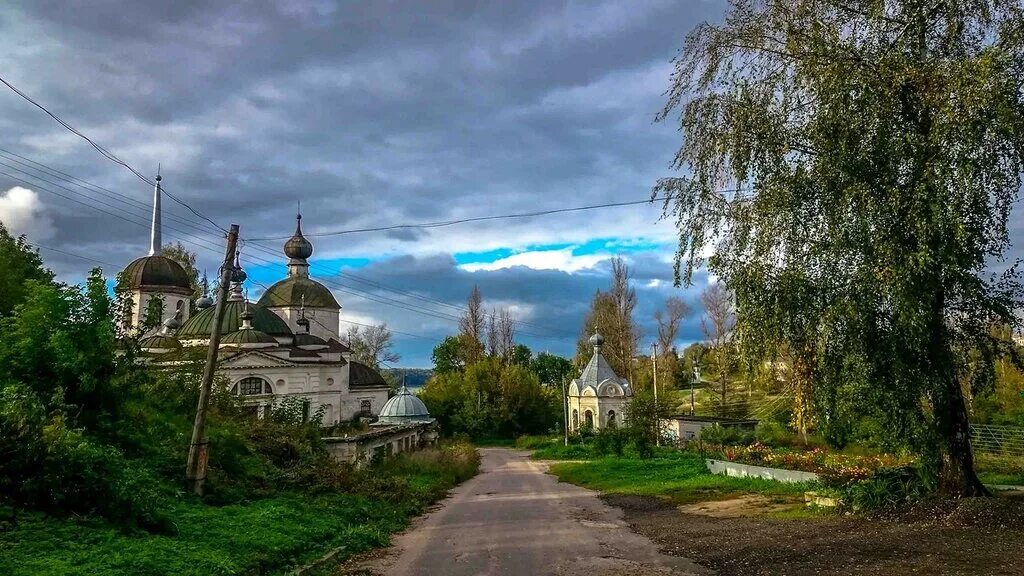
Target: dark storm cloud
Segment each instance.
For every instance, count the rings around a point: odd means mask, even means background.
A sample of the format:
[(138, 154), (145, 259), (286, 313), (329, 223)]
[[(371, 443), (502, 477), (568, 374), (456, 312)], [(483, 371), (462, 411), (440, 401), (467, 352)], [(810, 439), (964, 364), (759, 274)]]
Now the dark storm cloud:
[[(162, 162), (166, 189), (223, 225), (237, 221), (247, 239), (291, 233), (296, 202), (301, 200), (306, 232), (529, 211), (645, 197), (654, 179), (663, 175), (679, 138), (672, 125), (651, 125), (668, 81), (669, 63), (690, 28), (721, 13), (721, 1), (579, 2), (334, 2), (326, 1), (232, 2), (22, 2), (0, 8), (0, 29), (10, 50), (0, 55), (4, 76), (144, 172)], [(474, 282), (495, 302), (521, 305), (533, 319), (574, 335), (592, 293), (607, 282), (605, 265), (572, 273), (520, 268), (470, 272), (457, 268), (451, 254), (611, 237), (654, 236), (672, 241), (671, 227), (655, 226), (656, 212), (640, 208), (424, 230), (418, 229), (316, 238), (317, 258), (365, 257), (376, 261), (358, 273), (458, 305)], [(74, 205), (52, 194), (60, 189), (44, 183), (35, 186), (57, 231), (48, 244), (122, 265), (148, 248), (147, 211), (151, 190), (11, 93), (0, 94), (0, 145), (144, 203), (118, 212), (134, 224)], [(650, 315), (671, 289), (671, 264), (653, 254), (633, 256), (641, 302), (637, 318), (650, 330)], [(165, 218), (165, 239), (184, 241), (199, 252), (201, 266), (214, 270), (221, 240), (215, 232), (196, 235), (195, 226), (210, 227), (165, 198), (165, 210), (193, 224)], [(345, 294), (347, 309), (415, 333), (451, 331), (452, 322), (422, 317)], [(282, 261), (279, 241), (246, 244), (251, 259)], [(64, 278), (80, 277), (92, 263), (47, 258)], [(410, 363), (428, 363), (427, 342), (402, 342)], [(533, 345), (570, 351), (572, 338)], [(0, 194), (17, 183), (0, 175)]]

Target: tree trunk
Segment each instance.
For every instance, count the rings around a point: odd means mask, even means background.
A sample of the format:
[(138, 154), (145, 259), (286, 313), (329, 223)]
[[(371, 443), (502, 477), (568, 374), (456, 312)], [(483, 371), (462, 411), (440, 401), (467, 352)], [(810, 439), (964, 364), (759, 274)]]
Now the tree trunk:
[(992, 495), (982, 483), (975, 472), (973, 454), (970, 438), (969, 421), (962, 389), (956, 378), (946, 377), (943, 401), (937, 402), (934, 408), (937, 427), (944, 443), (939, 474), (939, 492), (943, 495), (956, 498)]

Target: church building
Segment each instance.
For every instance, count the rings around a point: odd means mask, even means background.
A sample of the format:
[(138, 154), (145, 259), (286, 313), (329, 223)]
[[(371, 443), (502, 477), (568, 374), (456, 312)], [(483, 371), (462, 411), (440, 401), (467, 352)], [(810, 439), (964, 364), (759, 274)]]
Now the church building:
[(589, 340), (594, 350), (593, 355), (579, 377), (573, 380), (568, 387), (569, 432), (577, 432), (584, 428), (599, 429), (621, 425), (624, 417), (623, 411), (633, 393), (628, 380), (618, 377), (600, 352), (605, 339), (599, 334), (595, 333)]
[[(388, 399), (389, 385), (374, 368), (352, 360), (350, 348), (340, 341), (340, 305), (330, 290), (309, 276), (308, 269), (313, 247), (301, 232), (301, 215), (297, 216), (295, 234), (283, 245), (288, 267), (288, 276), (272, 285), (256, 303), (244, 297), (243, 285), (247, 277), (236, 258), (230, 291), (224, 307), (217, 374), (227, 380), (227, 387), (257, 414), (286, 398), (298, 398), (307, 417), (320, 413), (323, 425), (377, 415)], [(161, 255), (160, 211), (161, 183), (158, 175), (155, 190), (150, 254), (131, 262), (121, 276), (132, 296), (132, 327), (140, 327), (151, 298), (163, 299), (163, 324), (153, 333), (145, 334), (140, 345), (148, 360), (157, 365), (177, 361), (185, 348), (208, 346), (215, 318), (212, 298), (205, 294), (196, 301), (196, 312), (191, 315), (190, 300), (193, 291), (187, 273), (177, 262)]]

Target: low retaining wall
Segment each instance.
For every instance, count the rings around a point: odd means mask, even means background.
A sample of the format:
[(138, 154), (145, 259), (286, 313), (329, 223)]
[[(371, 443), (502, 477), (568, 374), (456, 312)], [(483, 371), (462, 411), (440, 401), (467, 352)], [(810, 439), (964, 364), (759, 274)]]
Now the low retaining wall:
[(400, 453), (414, 451), (425, 446), (432, 445), (436, 442), (438, 436), (435, 423), (431, 422), (420, 422), (406, 424), (376, 427), (367, 432), (351, 436), (323, 438), (329, 453), (337, 460), (351, 462), (360, 467), (376, 458), (382, 459)]
[(756, 477), (790, 483), (807, 482), (814, 482), (819, 479), (818, 474), (809, 472), (764, 467), (737, 463), (728, 461), (708, 459), (705, 463), (711, 473), (737, 477)]

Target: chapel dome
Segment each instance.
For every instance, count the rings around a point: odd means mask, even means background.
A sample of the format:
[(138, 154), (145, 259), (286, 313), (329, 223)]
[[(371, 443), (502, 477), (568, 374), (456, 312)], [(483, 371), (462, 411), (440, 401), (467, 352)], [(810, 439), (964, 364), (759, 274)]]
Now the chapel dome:
[[(248, 308), (253, 317), (251, 323), (253, 329), (274, 337), (292, 337), (292, 332), (285, 321), (274, 313), (259, 304), (249, 304)], [(211, 307), (199, 311), (188, 319), (177, 332), (177, 337), (182, 340), (209, 339), (214, 319), (215, 307)], [(246, 305), (244, 299), (224, 301), (224, 315), (220, 327), (221, 333), (227, 335), (239, 331), (242, 325), (242, 315), (245, 311)]]
[(404, 384), (397, 395), (389, 399), (383, 406), (379, 415), (379, 422), (399, 424), (408, 422), (431, 421), (432, 419), (426, 406), (421, 400), (410, 392)]
[(191, 294), (193, 290), (190, 279), (182, 266), (172, 259), (161, 255), (152, 255), (139, 258), (133, 261), (123, 270), (122, 275), (126, 284), (125, 288), (132, 290), (154, 288)]
[(341, 310), (340, 305), (330, 290), (321, 284), (305, 276), (290, 276), (274, 284), (264, 292), (256, 305), (266, 307), (297, 307), (304, 306), (312, 308), (326, 308), (334, 310)]

